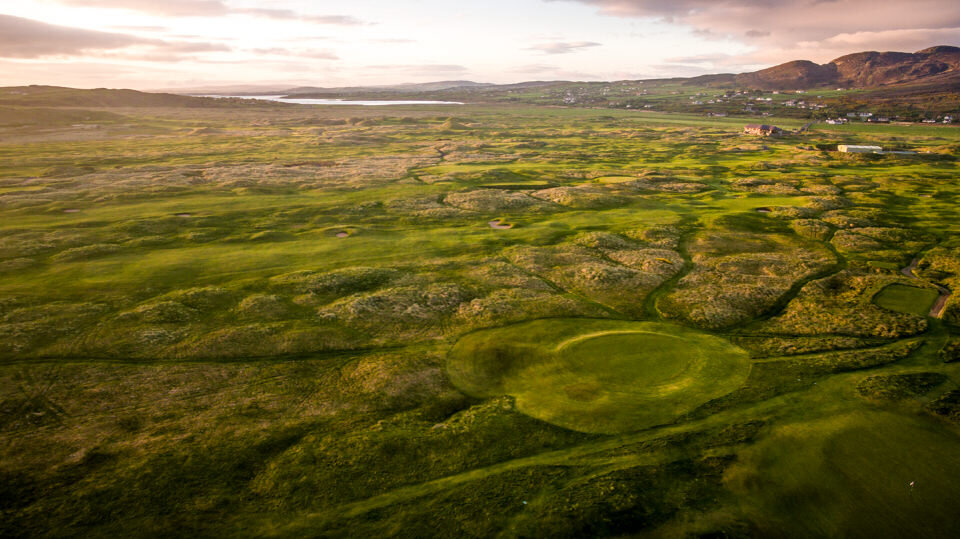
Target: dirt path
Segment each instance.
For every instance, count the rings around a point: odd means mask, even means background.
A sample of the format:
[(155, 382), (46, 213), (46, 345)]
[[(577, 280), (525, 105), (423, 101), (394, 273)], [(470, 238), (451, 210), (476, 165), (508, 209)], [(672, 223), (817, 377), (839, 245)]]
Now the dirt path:
[(911, 279), (916, 280), (920, 280), (913, 272), (918, 267), (919, 261), (919, 257), (914, 258), (908, 266), (900, 270), (902, 274)]
[(933, 283), (919, 278), (914, 272), (918, 266), (920, 259), (918, 257), (913, 259), (907, 267), (901, 269), (900, 272), (909, 279), (929, 284), (935, 287), (939, 291), (940, 295), (934, 303), (929, 312), (929, 316), (938, 319), (942, 318), (946, 307), (946, 304), (952, 293), (949, 289), (936, 283)]
[(931, 308), (930, 315), (932, 317), (940, 319), (943, 315), (945, 310), (947, 301), (951, 295), (950, 291), (942, 287), (938, 287), (941, 293)]

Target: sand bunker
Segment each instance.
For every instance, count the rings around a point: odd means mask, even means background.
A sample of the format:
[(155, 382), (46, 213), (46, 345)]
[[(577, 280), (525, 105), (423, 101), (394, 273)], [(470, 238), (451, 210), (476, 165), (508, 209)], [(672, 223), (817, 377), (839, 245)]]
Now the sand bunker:
[(350, 236), (350, 234), (349, 233), (345, 231), (341, 231), (341, 232), (336, 233), (336, 237), (339, 238), (346, 238)]
[(81, 211), (78, 209), (66, 209), (62, 211), (64, 212), (63, 213), (73, 214), (71, 213), (78, 213)]
[(512, 229), (515, 225), (508, 223), (506, 223), (500, 219), (494, 219), (496, 220), (489, 221), (488, 224), (491, 228), (496, 229)]

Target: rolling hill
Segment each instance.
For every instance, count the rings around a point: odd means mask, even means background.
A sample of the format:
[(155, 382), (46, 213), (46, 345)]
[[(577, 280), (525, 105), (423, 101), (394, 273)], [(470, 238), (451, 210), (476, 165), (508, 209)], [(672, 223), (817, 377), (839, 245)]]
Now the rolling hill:
[(960, 87), (960, 47), (938, 46), (912, 53), (894, 52), (861, 52), (843, 56), (823, 65), (804, 60), (793, 61), (755, 72), (729, 76), (719, 76), (706, 82), (729, 84), (765, 90), (790, 89), (809, 89), (821, 87), (870, 88), (916, 83), (931, 82), (947, 87)]
[[(861, 98), (901, 103), (928, 102), (932, 96), (945, 103), (945, 110), (952, 110), (960, 90), (960, 47), (936, 46), (912, 53), (867, 51), (846, 55), (825, 64), (804, 60), (796, 60), (751, 73), (705, 75), (696, 77), (635, 81), (601, 82), (533, 81), (510, 84), (490, 84), (467, 81), (443, 81), (428, 83), (357, 87), (301, 87), (275, 90), (265, 93), (307, 98), (448, 100), (474, 103), (495, 102), (604, 106), (609, 100), (604, 88), (620, 86), (625, 87), (641, 82), (659, 84), (663, 83), (733, 89), (764, 90), (798, 90), (843, 88), (863, 90)], [(77, 89), (49, 86), (0, 87), (0, 106), (66, 107), (233, 107), (254, 104), (261, 106), (287, 106), (281, 103), (234, 99), (214, 99), (190, 95), (110, 89)], [(236, 92), (250, 97), (266, 94), (248, 87), (249, 93)]]
[[(0, 105), (13, 106), (48, 107), (163, 107), (214, 108), (233, 107), (244, 100), (227, 100), (162, 93), (151, 93), (125, 89), (78, 89), (54, 86), (44, 86), (33, 85), (25, 86), (0, 88)], [(278, 103), (271, 106), (286, 106)], [(265, 105), (260, 100), (259, 105)]]

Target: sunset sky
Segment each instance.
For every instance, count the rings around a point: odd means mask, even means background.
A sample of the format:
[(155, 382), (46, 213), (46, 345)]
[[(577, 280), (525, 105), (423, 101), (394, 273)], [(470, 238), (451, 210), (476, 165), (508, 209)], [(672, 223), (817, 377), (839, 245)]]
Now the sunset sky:
[(531, 80), (615, 80), (747, 71), (798, 58), (826, 62), (840, 55), (865, 50), (917, 50), (934, 45), (960, 45), (960, 3), (947, 0), (876, 1), (858, 0), (494, 0), (459, 2), (432, 0), (354, 0), (349, 2), (292, 0), (3, 0), (0, 4), (0, 85), (51, 84), (81, 87), (126, 87), (148, 89), (240, 84), (340, 86), (465, 79), (497, 83)]

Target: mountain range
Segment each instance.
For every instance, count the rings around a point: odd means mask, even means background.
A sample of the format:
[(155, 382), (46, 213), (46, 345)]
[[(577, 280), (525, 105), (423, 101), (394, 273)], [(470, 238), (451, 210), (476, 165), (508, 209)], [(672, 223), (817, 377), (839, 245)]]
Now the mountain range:
[(708, 75), (686, 79), (690, 83), (712, 85), (728, 85), (761, 90), (806, 89), (833, 87), (852, 88), (870, 88), (922, 82), (937, 85), (960, 87), (960, 48), (949, 46), (936, 46), (913, 53), (897, 52), (861, 52), (843, 56), (825, 64), (819, 64), (805, 60), (796, 60), (752, 73)]
[[(912, 53), (867, 51), (846, 55), (824, 64), (803, 60), (796, 60), (755, 72), (736, 74), (714, 74), (688, 78), (662, 79), (648, 82), (668, 82), (686, 85), (757, 90), (806, 90), (818, 88), (875, 89), (876, 98), (914, 100), (930, 94), (949, 94), (951, 101), (960, 93), (960, 47), (936, 46)], [(156, 106), (181, 106), (208, 107), (239, 106), (240, 102), (205, 99), (192, 96), (202, 94), (256, 96), (261, 95), (281, 95), (301, 97), (338, 98), (362, 97), (370, 99), (423, 98), (485, 101), (532, 89), (570, 85), (570, 81), (535, 81), (511, 84), (491, 84), (462, 80), (427, 83), (329, 88), (308, 86), (291, 88), (258, 86), (211, 87), (188, 90), (169, 90), (165, 93), (157, 93), (104, 89), (79, 90), (47, 86), (35, 86), (0, 88), (0, 105), (25, 106), (87, 106), (100, 107), (123, 106), (143, 107)], [(610, 83), (577, 83), (585, 85), (601, 85)]]

